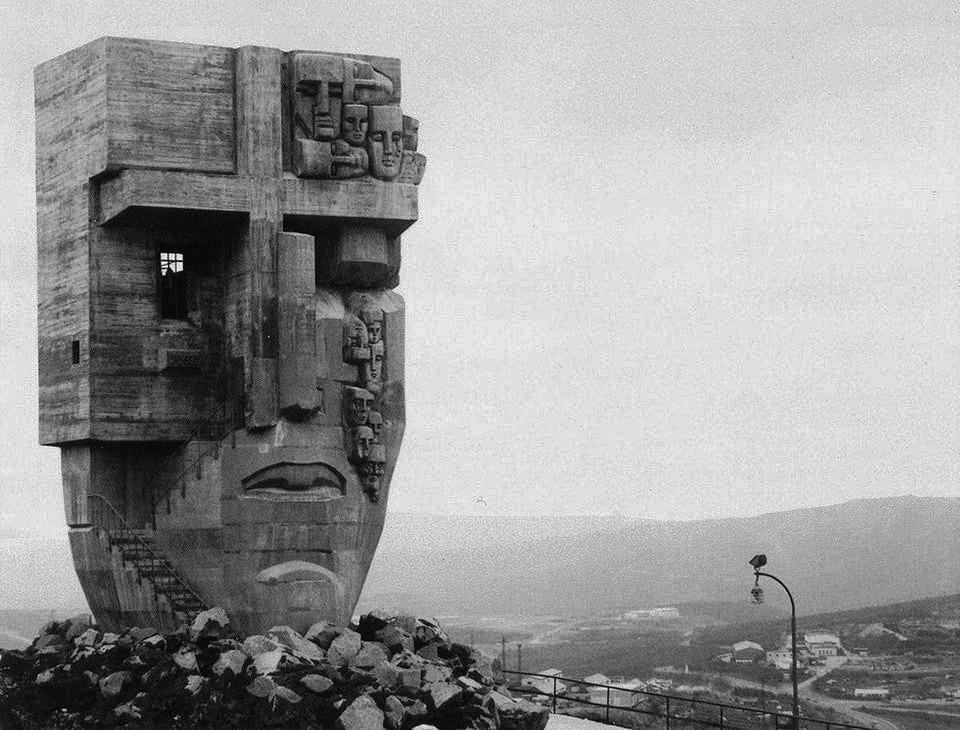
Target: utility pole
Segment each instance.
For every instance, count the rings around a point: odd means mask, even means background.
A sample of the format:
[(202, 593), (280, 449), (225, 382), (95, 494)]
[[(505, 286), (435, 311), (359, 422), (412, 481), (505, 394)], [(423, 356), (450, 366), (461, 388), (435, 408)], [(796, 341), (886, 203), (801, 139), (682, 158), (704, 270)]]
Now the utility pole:
[[(518, 675), (522, 674), (522, 644), (518, 642), (516, 645), (518, 653), (517, 656), (517, 669)], [(519, 681), (519, 676), (517, 680)]]
[(505, 639), (506, 638), (502, 634), (501, 641), (501, 662), (500, 660), (501, 671), (503, 674), (503, 680), (506, 685), (506, 677), (505, 673), (506, 669)]

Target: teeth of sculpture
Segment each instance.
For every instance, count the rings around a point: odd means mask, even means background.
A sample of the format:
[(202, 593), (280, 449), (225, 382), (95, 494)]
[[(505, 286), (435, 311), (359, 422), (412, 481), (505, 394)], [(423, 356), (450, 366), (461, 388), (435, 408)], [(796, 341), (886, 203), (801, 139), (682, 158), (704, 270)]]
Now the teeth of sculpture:
[[(426, 163), (418, 148), (419, 122), (401, 111), (398, 60), (251, 47), (236, 49), (106, 37), (44, 64), (37, 70), (38, 246), (40, 267), (41, 441), (61, 448), (68, 523), (78, 576), (100, 624), (109, 630), (146, 622), (164, 630), (212, 603), (224, 606), (241, 630), (258, 633), (278, 624), (301, 629), (320, 618), (343, 624), (352, 613), (378, 541), (404, 426), (403, 299), (395, 292), (400, 262), (400, 236), (417, 218), (417, 189)], [(106, 89), (125, 90), (107, 100)]]

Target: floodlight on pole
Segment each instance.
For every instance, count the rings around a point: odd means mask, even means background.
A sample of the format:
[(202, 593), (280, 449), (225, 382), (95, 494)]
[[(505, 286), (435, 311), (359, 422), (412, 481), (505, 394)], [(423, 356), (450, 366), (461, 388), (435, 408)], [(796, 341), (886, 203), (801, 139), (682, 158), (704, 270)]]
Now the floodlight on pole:
[(751, 594), (755, 603), (760, 605), (763, 601), (763, 591), (758, 584), (761, 576), (772, 579), (782, 587), (788, 596), (791, 607), (791, 641), (792, 647), (791, 674), (793, 697), (793, 730), (799, 730), (799, 703), (798, 682), (797, 649), (796, 607), (792, 594), (785, 584), (780, 579), (773, 575), (759, 570), (767, 564), (766, 554), (757, 554), (747, 562), (754, 568), (755, 584), (751, 590)]

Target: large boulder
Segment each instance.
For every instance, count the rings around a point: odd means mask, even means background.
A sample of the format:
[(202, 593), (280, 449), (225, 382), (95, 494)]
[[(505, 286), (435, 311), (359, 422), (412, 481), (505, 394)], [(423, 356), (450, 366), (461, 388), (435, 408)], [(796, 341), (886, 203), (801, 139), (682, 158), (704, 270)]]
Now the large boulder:
[(297, 656), (311, 661), (315, 660), (318, 661), (324, 659), (324, 652), (314, 643), (307, 640), (292, 628), (287, 626), (276, 626), (267, 631), (267, 636), (291, 650), (291, 652)]
[(327, 659), (332, 666), (345, 666), (360, 652), (362, 645), (362, 640), (360, 634), (351, 630), (347, 629), (331, 643), (327, 653)]
[(110, 674), (99, 681), (99, 688), (101, 695), (105, 698), (109, 698), (114, 697), (120, 694), (124, 687), (130, 683), (132, 678), (131, 672), (125, 670), (121, 670)]
[(369, 695), (361, 695), (356, 699), (341, 713), (336, 722), (336, 730), (383, 730), (384, 724), (384, 714)]
[(501, 730), (545, 730), (550, 714), (549, 709), (526, 700), (520, 700), (513, 703), (501, 705), (498, 709)]
[(194, 642), (206, 639), (219, 639), (226, 638), (230, 631), (230, 623), (226, 611), (220, 607), (213, 607), (198, 614), (190, 628), (190, 637)]

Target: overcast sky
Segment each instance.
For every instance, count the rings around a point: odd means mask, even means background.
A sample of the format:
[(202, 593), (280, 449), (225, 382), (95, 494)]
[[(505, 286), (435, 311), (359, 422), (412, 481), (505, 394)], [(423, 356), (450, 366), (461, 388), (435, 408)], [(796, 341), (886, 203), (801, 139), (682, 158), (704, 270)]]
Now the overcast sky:
[(421, 221), (405, 235), (400, 291), (407, 300), (407, 431), (391, 491), (391, 510), (463, 513), (622, 513), (670, 520), (741, 515), (893, 494), (960, 495), (960, 184), (960, 14), (956, 2), (706, 2), (500, 3), (140, 2), (40, 3), (4, 2), (0, 52), (3, 95), (0, 239), (2, 299), (0, 528), (64, 529), (57, 450), (37, 445), (33, 65), (103, 35), (379, 54), (403, 58), (403, 109), (421, 120), (420, 148), (429, 159), (420, 194)]

